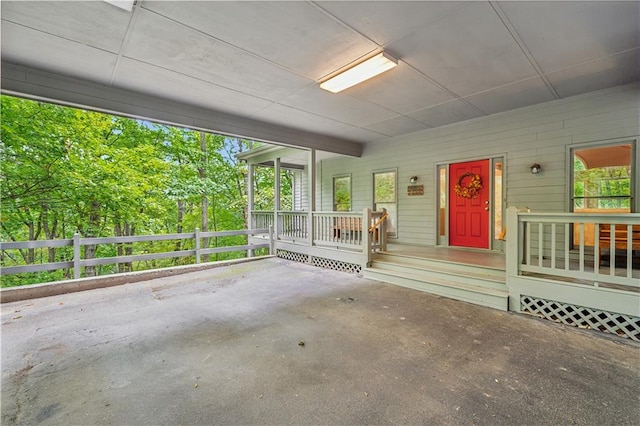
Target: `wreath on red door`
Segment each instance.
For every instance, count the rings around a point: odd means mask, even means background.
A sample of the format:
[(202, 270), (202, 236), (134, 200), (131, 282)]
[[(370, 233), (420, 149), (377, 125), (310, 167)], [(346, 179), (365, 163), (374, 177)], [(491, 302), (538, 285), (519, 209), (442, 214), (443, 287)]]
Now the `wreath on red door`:
[[(482, 182), (480, 175), (468, 172), (460, 176), (454, 188), (455, 193), (459, 196), (465, 198), (476, 198), (479, 192), (483, 187)], [(463, 183), (466, 178), (471, 178), (467, 184), (463, 186)]]

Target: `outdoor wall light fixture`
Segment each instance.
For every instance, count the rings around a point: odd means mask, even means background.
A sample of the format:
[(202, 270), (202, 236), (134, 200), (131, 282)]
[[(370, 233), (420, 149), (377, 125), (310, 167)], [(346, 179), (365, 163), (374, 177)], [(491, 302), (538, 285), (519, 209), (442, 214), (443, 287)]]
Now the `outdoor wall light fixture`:
[(418, 176), (413, 176), (411, 177), (410, 178), (410, 182), (411, 184), (415, 184), (418, 180)]
[(541, 168), (540, 164), (534, 163), (536, 164), (531, 165), (530, 168), (532, 174), (537, 174), (541, 172)]
[(344, 71), (321, 83), (320, 87), (333, 93), (337, 93), (380, 74), (397, 66), (397, 60), (384, 52), (382, 52)]

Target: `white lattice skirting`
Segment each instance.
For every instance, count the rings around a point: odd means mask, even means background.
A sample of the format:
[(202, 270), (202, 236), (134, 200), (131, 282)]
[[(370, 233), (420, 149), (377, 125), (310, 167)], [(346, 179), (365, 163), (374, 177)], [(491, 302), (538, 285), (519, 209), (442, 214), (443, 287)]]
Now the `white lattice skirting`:
[(578, 327), (589, 328), (618, 335), (618, 336), (640, 341), (640, 317), (638, 317), (605, 311), (559, 302), (521, 295), (521, 311), (525, 312), (557, 322)]
[(303, 263), (309, 263), (309, 256), (305, 254), (298, 253), (285, 250), (277, 250), (277, 257), (296, 262)]
[(286, 250), (277, 250), (277, 256), (284, 259), (302, 263), (308, 263), (318, 267), (356, 274), (361, 272), (361, 266), (359, 265), (340, 261), (293, 252)]

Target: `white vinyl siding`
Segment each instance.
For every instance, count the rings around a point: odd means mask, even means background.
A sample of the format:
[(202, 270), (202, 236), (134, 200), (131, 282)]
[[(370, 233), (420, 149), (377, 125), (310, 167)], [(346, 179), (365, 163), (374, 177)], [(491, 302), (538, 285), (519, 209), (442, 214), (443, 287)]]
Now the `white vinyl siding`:
[[(371, 172), (397, 166), (398, 198), (398, 242), (434, 245), (437, 237), (437, 164), (504, 156), (505, 192), (507, 206), (527, 207), (538, 212), (568, 212), (568, 167), (566, 163), (567, 147), (579, 143), (624, 138), (636, 138), (640, 133), (640, 83), (627, 85), (545, 103), (385, 140), (367, 145), (361, 158), (344, 158), (323, 160), (318, 171), (318, 181), (323, 186), (318, 201), (318, 209), (331, 210), (332, 176), (348, 173), (352, 174), (352, 210), (357, 211), (372, 205)], [(417, 183), (424, 186), (424, 196), (407, 196), (410, 177), (416, 175), (419, 179)], [(543, 172), (537, 175), (530, 174), (530, 166), (534, 163), (541, 164)]]

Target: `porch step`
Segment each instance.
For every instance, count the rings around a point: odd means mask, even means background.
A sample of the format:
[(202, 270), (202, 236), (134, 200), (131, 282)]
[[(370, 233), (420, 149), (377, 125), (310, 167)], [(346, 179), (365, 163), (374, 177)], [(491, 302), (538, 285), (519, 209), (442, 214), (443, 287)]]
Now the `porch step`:
[(421, 269), (440, 271), (448, 273), (467, 275), (495, 280), (503, 284), (506, 282), (506, 273), (504, 268), (477, 264), (438, 259), (434, 259), (403, 254), (387, 252), (377, 253), (373, 263), (382, 265), (385, 264), (400, 265), (404, 267), (415, 267)]
[(498, 268), (454, 262), (434, 260), (401, 255), (380, 255), (373, 261), (371, 266), (363, 270), (363, 277), (390, 283), (450, 298), (506, 311), (508, 307), (508, 292), (505, 281), (505, 271)]

